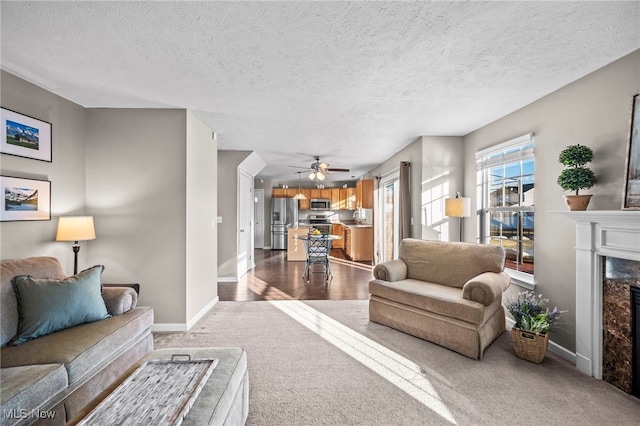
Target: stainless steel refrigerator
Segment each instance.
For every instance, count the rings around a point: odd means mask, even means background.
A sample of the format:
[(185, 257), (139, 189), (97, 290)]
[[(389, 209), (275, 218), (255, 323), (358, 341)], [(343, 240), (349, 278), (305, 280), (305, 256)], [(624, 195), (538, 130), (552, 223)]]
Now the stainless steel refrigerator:
[(290, 198), (272, 198), (272, 205), (271, 226), (272, 238), (272, 249), (287, 249), (288, 229), (289, 226), (293, 227), (298, 225), (298, 200)]

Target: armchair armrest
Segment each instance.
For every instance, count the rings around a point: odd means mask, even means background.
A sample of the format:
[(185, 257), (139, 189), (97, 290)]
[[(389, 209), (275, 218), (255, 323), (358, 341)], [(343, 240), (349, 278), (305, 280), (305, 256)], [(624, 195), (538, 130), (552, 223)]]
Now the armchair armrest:
[(463, 298), (477, 302), (487, 306), (500, 299), (502, 294), (510, 285), (510, 276), (505, 272), (496, 273), (492, 272), (485, 272), (471, 279), (464, 284), (463, 289)]
[(395, 281), (399, 281), (407, 278), (407, 268), (406, 264), (403, 260), (399, 259), (395, 259), (393, 260), (381, 263), (375, 266), (373, 273), (375, 278), (378, 279), (391, 282)]
[(102, 295), (109, 313), (114, 316), (120, 315), (136, 307), (138, 299), (136, 291), (132, 288), (126, 287), (102, 287)]

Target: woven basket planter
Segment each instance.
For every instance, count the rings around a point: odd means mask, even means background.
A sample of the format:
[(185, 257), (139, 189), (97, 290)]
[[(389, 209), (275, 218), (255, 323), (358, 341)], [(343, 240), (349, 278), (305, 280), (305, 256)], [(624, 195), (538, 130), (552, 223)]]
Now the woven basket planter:
[(513, 327), (511, 331), (513, 344), (516, 356), (531, 362), (537, 363), (541, 363), (545, 356), (547, 350), (549, 339), (549, 333), (543, 334), (536, 333), (523, 330)]

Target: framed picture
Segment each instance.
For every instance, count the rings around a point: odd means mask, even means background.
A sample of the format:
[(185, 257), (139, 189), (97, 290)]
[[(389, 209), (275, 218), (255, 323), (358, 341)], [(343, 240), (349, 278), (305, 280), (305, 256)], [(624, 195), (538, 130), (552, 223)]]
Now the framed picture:
[(0, 153), (29, 158), (48, 162), (52, 162), (52, 124), (3, 108), (0, 109), (0, 123), (2, 130), (2, 136), (0, 140)]
[(0, 207), (0, 221), (19, 221), (42, 220), (50, 220), (51, 194), (51, 181), (30, 179), (6, 176), (0, 176), (0, 186), (4, 194)]
[(640, 210), (640, 94), (636, 94), (633, 98), (631, 118), (631, 125), (628, 150), (628, 155), (626, 165), (626, 178), (623, 202), (623, 209), (632, 210)]

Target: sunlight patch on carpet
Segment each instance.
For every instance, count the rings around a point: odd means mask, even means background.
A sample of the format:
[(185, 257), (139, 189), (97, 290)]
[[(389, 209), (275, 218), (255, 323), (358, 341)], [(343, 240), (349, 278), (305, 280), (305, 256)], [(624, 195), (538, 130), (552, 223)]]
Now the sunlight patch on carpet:
[(270, 301), (270, 303), (298, 322), (376, 373), (451, 423), (456, 424), (455, 419), (430, 382), (422, 373), (418, 365), (372, 340), (358, 333), (307, 305), (299, 301)]

